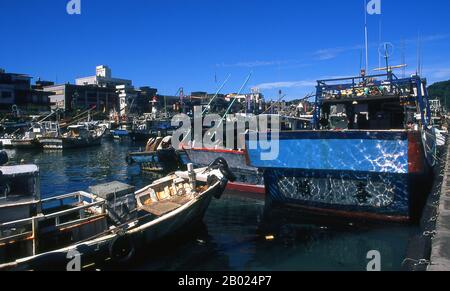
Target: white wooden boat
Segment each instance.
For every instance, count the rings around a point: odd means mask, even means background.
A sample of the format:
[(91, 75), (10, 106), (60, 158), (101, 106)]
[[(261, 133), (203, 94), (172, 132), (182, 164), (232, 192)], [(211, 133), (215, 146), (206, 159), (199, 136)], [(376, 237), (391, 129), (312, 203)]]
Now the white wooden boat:
[[(45, 199), (40, 198), (38, 187), (38, 170), (36, 166), (0, 167), (2, 173), (1, 180), (2, 189), (9, 189), (4, 197), (0, 199), (0, 270), (60, 270), (66, 268), (71, 254), (80, 254), (82, 266), (99, 260), (110, 259), (115, 262), (122, 263), (129, 261), (145, 245), (176, 234), (180, 230), (193, 226), (202, 219), (213, 197), (220, 198), (229, 179), (234, 179), (225, 161), (219, 159), (209, 167), (195, 170), (191, 164), (188, 172), (176, 172), (134, 193), (129, 194), (129, 187), (122, 187), (117, 184), (94, 187), (96, 194), (81, 192)], [(28, 191), (20, 192), (17, 182), (29, 186)], [(19, 193), (29, 193), (23, 198)], [(64, 201), (72, 201), (68, 205)]]
[(39, 141), (44, 149), (51, 150), (62, 150), (67, 149), (88, 147), (101, 145), (101, 141), (104, 134), (105, 134), (106, 128), (102, 127), (90, 128), (90, 126), (86, 124), (81, 124), (68, 127), (68, 132), (57, 137), (42, 137)]
[(12, 144), (12, 137), (6, 136), (4, 136), (0, 138), (0, 146), (5, 149), (8, 149), (13, 147)]

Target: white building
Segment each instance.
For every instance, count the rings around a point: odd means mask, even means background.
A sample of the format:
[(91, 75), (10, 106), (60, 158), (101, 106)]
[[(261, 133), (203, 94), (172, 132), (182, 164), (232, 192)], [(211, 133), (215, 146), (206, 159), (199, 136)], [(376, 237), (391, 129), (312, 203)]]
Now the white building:
[(235, 99), (237, 99), (237, 102), (243, 103), (247, 102), (258, 103), (264, 100), (264, 97), (262, 93), (260, 93), (259, 89), (253, 88), (251, 93), (245, 94), (239, 94), (241, 95), (234, 94), (230, 94), (226, 95), (225, 100), (229, 102)]
[(101, 87), (115, 87), (121, 85), (132, 86), (132, 81), (124, 79), (117, 78), (113, 78), (111, 69), (108, 66), (102, 65), (96, 67), (96, 75), (94, 76), (80, 78), (76, 79), (76, 85), (84, 86), (85, 85), (95, 85)]
[(119, 107), (120, 111), (119, 116), (127, 115), (127, 110), (129, 110), (129, 108), (128, 107), (133, 105), (138, 95), (137, 91), (135, 90), (133, 86), (127, 85), (120, 85), (116, 86), (116, 91), (118, 95), (119, 99)]

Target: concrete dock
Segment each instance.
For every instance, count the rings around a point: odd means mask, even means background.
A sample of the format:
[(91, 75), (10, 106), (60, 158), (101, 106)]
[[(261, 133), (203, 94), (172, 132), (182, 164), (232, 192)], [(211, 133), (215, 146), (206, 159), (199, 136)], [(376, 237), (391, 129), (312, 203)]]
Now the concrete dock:
[(437, 209), (437, 214), (436, 227), (435, 231), (429, 234), (433, 237), (432, 242), (432, 247), (429, 268), (428, 266), (428, 271), (450, 271), (450, 145), (447, 145), (446, 163), (445, 168), (442, 187), (441, 188), (441, 193)]

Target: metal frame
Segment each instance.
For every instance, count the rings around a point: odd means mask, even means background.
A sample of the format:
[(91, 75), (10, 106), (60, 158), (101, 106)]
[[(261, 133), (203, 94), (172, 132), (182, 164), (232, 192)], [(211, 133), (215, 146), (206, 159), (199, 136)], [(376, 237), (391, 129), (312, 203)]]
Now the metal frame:
[[(313, 121), (313, 128), (318, 130), (322, 107), (325, 99), (323, 95), (326, 91), (348, 90), (351, 89), (356, 97), (356, 89), (359, 88), (359, 83), (364, 82), (368, 79), (386, 77), (386, 80), (378, 79), (373, 82), (375, 86), (389, 86), (389, 92), (392, 93), (394, 88), (399, 88), (404, 86), (413, 85), (413, 87), (417, 88), (417, 97), (412, 94), (404, 99), (418, 104), (418, 110), (420, 110), (421, 118), (423, 127), (426, 128), (431, 124), (431, 110), (428, 93), (426, 86), (426, 80), (421, 78), (418, 76), (413, 76), (409, 78), (404, 78), (400, 79), (392, 72), (389, 71), (385, 74), (379, 74), (367, 76), (362, 76), (343, 78), (320, 80), (317, 81), (316, 91), (315, 106)], [(328, 84), (333, 82), (339, 82), (336, 84)]]
[[(68, 227), (94, 219), (106, 214), (106, 201), (103, 199), (88, 193), (82, 191), (73, 193), (50, 198), (39, 201), (39, 204), (49, 203), (55, 201), (59, 201), (60, 205), (64, 205), (64, 200), (69, 199), (75, 199), (79, 203), (84, 203), (86, 198), (91, 201), (79, 206), (75, 206), (70, 209), (47, 214), (39, 213), (37, 216), (20, 220), (3, 223), (0, 223), (0, 231), (2, 228), (21, 227), (27, 226), (29, 227), (28, 231), (11, 235), (10, 236), (0, 237), (0, 245), (17, 238), (28, 237), (33, 240), (33, 255), (37, 254), (38, 237), (39, 223), (48, 220), (54, 220), (55, 224), (55, 227)], [(73, 213), (79, 213), (80, 217), (79, 219), (75, 219), (66, 223), (60, 223), (60, 218)], [(98, 214), (87, 217), (84, 216), (83, 211), (94, 207), (98, 207), (100, 211)]]

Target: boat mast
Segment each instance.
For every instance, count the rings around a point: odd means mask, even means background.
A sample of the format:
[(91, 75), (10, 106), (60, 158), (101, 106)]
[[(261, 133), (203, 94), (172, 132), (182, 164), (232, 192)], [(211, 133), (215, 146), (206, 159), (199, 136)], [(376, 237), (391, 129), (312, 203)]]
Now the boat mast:
[(367, 0), (364, 0), (364, 6), (365, 24), (365, 60), (366, 58), (365, 66), (366, 74), (368, 74), (369, 68), (369, 58), (368, 39), (368, 30), (367, 11), (367, 4), (368, 6)]
[(228, 82), (231, 76), (231, 74), (229, 74), (225, 81), (223, 83), (216, 92), (215, 94), (206, 107), (203, 111), (202, 116), (206, 115), (205, 114), (209, 109), (209, 108), (214, 100), (218, 97), (219, 93), (221, 92), (224, 87)]
[(247, 85), (250, 80), (253, 73), (254, 72), (250, 72), (250, 73), (247, 77), (245, 81), (241, 87), (226, 111), (221, 120), (219, 126), (221, 126), (229, 113), (231, 110), (236, 101), (238, 96), (240, 95)]

